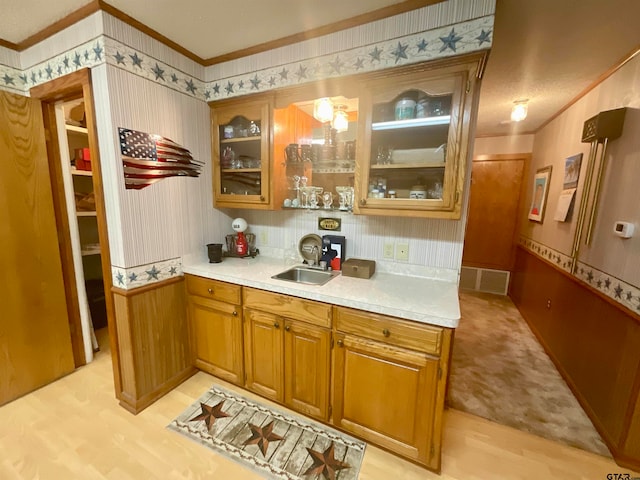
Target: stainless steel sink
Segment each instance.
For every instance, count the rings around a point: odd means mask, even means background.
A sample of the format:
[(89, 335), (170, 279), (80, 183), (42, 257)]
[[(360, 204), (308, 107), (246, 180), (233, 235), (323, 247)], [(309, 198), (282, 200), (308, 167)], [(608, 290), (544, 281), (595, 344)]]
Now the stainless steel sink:
[(298, 283), (314, 285), (323, 285), (336, 276), (339, 275), (339, 271), (326, 271), (313, 269), (306, 267), (302, 267), (294, 267), (271, 277), (271, 278)]

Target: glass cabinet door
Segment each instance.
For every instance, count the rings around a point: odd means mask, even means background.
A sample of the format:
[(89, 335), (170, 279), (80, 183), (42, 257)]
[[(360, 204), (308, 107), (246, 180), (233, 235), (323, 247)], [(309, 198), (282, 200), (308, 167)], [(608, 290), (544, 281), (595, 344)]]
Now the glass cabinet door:
[(269, 188), (269, 114), (270, 106), (267, 101), (243, 101), (218, 107), (212, 104), (213, 146), (213, 169), (215, 206), (220, 207), (241, 207), (266, 208), (270, 205)]
[[(322, 99), (332, 105), (333, 119), (322, 122), (314, 117), (314, 104), (317, 99), (299, 101), (274, 110), (274, 132), (273, 151), (276, 193), (276, 208), (318, 210), (326, 212), (332, 210), (351, 211), (353, 200), (358, 111), (358, 99), (339, 95)], [(344, 124), (335, 123), (338, 116), (344, 118)]]
[(358, 159), (356, 206), (358, 213), (387, 215), (430, 216), (444, 218), (459, 218), (468, 137), (469, 115), (472, 103), (469, 88), (469, 70), (461, 67), (440, 71), (422, 72), (375, 81), (369, 84), (361, 100), (361, 111), (365, 118), (361, 125), (364, 148)]

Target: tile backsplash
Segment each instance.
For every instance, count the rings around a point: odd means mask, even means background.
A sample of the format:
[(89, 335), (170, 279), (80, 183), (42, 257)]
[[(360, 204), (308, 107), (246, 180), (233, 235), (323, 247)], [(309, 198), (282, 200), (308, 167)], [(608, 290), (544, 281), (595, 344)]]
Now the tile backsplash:
[[(376, 261), (376, 271), (438, 278), (448, 281), (457, 281), (461, 263), (464, 231), (462, 221), (395, 217), (372, 217), (340, 212), (325, 213), (321, 210), (256, 211), (252, 210), (224, 210), (232, 218), (241, 217), (248, 221), (249, 227), (248, 231), (256, 234), (256, 245), (265, 256), (283, 257), (285, 249), (296, 248), (301, 237), (309, 233), (342, 235), (346, 237), (346, 258), (372, 259)], [(390, 243), (394, 244), (394, 255), (398, 244), (405, 244), (409, 246), (408, 261), (384, 258), (384, 246)], [(318, 217), (341, 218), (342, 224), (340, 233), (318, 230)], [(225, 233), (233, 233), (229, 224)]]

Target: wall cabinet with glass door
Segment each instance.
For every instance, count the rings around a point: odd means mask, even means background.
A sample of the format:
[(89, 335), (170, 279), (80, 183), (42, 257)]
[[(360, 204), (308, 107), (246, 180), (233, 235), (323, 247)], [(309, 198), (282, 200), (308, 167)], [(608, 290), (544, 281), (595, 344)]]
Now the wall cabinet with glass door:
[(356, 176), (356, 213), (376, 215), (400, 215), (460, 219), (470, 128), (475, 121), (475, 111), (478, 82), (477, 76), (483, 56), (475, 56), (468, 61), (452, 60), (412, 67), (366, 81), (360, 97), (360, 128), (358, 138), (361, 150), (357, 157)]
[[(357, 84), (353, 81), (334, 81), (317, 84), (287, 92), (280, 92), (276, 95), (273, 119), (274, 133), (273, 142), (275, 209), (306, 209), (322, 211), (338, 210), (351, 211), (354, 186), (356, 145), (358, 113), (358, 99), (353, 95)], [(321, 116), (317, 107), (322, 100), (329, 110)]]
[(227, 207), (265, 209), (272, 207), (270, 168), (270, 127), (271, 105), (270, 97), (255, 98), (211, 103), (212, 121), (212, 144), (214, 202), (216, 207)]

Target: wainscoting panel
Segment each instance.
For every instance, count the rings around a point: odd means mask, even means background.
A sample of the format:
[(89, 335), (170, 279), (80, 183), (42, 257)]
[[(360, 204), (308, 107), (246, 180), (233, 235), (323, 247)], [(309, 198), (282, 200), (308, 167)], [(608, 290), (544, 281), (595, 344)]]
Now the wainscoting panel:
[(196, 372), (191, 364), (185, 294), (183, 276), (133, 290), (113, 289), (118, 339), (122, 385), (121, 406), (136, 414)]
[(631, 423), (631, 418), (639, 418), (638, 394), (640, 358), (640, 318), (614, 303), (605, 296), (565, 273), (558, 267), (519, 247), (517, 251), (515, 271), (512, 278), (510, 296), (597, 428), (617, 462), (636, 469), (640, 468), (640, 422)]

